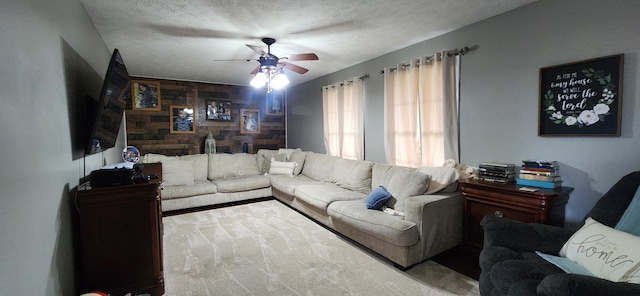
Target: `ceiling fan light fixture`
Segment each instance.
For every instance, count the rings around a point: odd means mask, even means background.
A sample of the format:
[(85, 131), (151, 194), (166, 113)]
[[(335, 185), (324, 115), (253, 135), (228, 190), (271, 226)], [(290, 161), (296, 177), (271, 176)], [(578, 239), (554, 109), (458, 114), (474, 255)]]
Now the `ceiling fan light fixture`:
[(278, 90), (283, 88), (290, 83), (288, 79), (282, 70), (273, 77), (273, 78), (270, 82), (270, 86), (274, 89)]
[(268, 81), (268, 79), (264, 72), (261, 71), (257, 73), (256, 74), (250, 83), (251, 85), (257, 88), (260, 88), (264, 86)]

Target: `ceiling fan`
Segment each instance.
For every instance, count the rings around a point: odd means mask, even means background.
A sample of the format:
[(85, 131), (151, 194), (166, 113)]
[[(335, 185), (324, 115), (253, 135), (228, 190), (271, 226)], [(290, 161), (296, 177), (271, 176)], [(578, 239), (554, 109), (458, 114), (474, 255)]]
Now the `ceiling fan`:
[(265, 52), (261, 47), (248, 44), (245, 45), (261, 56), (257, 59), (241, 59), (219, 60), (213, 60), (216, 61), (237, 61), (241, 60), (246, 61), (258, 61), (260, 64), (250, 74), (256, 74), (263, 68), (282, 68), (301, 74), (308, 72), (306, 68), (290, 63), (290, 61), (296, 61), (319, 60), (318, 56), (314, 53), (292, 54), (286, 55), (279, 57), (271, 53), (270, 46), (276, 42), (276, 39), (272, 38), (262, 38), (263, 43), (267, 44), (267, 51)]

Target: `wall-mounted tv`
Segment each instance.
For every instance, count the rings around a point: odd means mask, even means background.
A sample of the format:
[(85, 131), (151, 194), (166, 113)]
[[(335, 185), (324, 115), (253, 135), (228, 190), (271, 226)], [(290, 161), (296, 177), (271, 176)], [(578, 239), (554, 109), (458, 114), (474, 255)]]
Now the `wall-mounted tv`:
[(128, 99), (130, 78), (127, 70), (118, 49), (114, 49), (97, 102), (97, 106), (90, 134), (89, 141), (86, 146), (85, 154), (91, 154), (100, 152), (115, 146), (122, 119), (123, 113)]

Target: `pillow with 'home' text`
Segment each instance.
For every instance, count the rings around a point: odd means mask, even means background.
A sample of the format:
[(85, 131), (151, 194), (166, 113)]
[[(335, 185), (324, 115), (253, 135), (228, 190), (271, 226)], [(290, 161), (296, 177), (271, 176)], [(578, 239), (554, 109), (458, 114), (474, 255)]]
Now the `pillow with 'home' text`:
[(566, 257), (577, 263), (596, 276), (605, 279), (616, 282), (626, 282), (640, 284), (640, 254), (637, 250), (640, 245), (640, 237), (608, 227), (589, 217), (581, 228), (571, 236), (560, 251), (560, 256)]

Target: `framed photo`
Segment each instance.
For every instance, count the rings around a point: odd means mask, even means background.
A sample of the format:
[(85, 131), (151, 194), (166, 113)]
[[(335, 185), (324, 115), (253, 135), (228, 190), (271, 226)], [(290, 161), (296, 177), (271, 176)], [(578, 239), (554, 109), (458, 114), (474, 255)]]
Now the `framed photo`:
[(240, 134), (260, 134), (260, 109), (240, 109)]
[(161, 106), (160, 83), (157, 81), (148, 81), (132, 80), (131, 84), (132, 102), (132, 110), (138, 110), (161, 111)]
[(277, 94), (273, 92), (266, 94), (266, 115), (273, 116), (283, 116), (284, 114), (284, 105), (283, 94)]
[(175, 105), (171, 105), (170, 108), (170, 133), (195, 134), (195, 129), (194, 122), (196, 122), (195, 117), (197, 113), (196, 108), (189, 106)]
[(231, 101), (225, 101), (218, 99), (207, 99), (206, 102), (206, 120), (228, 121), (232, 121), (231, 114)]
[(542, 68), (540, 70), (539, 117), (539, 125), (538, 132), (539, 136), (620, 136), (623, 84), (623, 54), (619, 54), (566, 64)]

